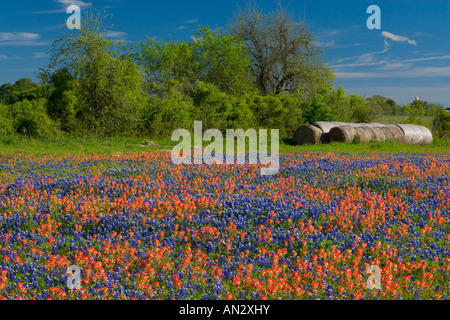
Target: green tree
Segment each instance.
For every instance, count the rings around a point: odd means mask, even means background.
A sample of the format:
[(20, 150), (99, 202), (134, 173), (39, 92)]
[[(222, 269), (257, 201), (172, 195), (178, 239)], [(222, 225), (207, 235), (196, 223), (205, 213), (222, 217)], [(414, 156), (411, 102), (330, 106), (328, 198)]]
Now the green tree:
[(321, 58), (321, 50), (316, 44), (312, 31), (303, 21), (299, 21), (285, 8), (281, 7), (267, 15), (262, 12), (257, 5), (250, 3), (245, 7), (239, 9), (229, 27), (231, 33), (245, 40), (247, 50), (252, 60), (252, 69), (254, 81), (260, 91), (263, 95), (278, 94), (285, 92), (293, 93), (301, 92), (307, 97), (311, 97), (320, 90), (330, 87), (334, 79), (331, 72)]
[(370, 104), (368, 104), (364, 98), (358, 95), (349, 95), (349, 100), (350, 108), (352, 111), (352, 118), (354, 122), (361, 123), (368, 123), (372, 122), (375, 117), (377, 110), (373, 108)]
[(407, 120), (403, 121), (403, 123), (411, 124), (424, 125), (423, 117), (425, 114), (425, 107), (424, 109), (425, 104), (422, 100), (416, 100), (409, 105), (404, 105), (402, 109), (403, 113), (408, 116)]
[(0, 102), (7, 104), (12, 104), (26, 99), (29, 100), (39, 99), (45, 97), (45, 90), (37, 83), (28, 78), (23, 78), (15, 82), (12, 86), (10, 83), (4, 84), (0, 87)]
[(46, 108), (47, 102), (44, 98), (30, 101), (25, 99), (8, 106), (11, 119), (12, 117), (13, 128), (16, 133), (39, 138), (44, 138), (56, 135), (58, 132), (56, 124), (48, 117)]
[[(103, 37), (108, 27), (106, 23), (108, 16), (101, 12), (90, 11), (83, 20), (83, 29), (67, 33), (53, 43), (49, 68), (43, 72), (42, 77), (47, 83), (51, 81), (52, 75), (63, 69), (75, 76), (79, 84), (73, 87), (78, 89), (76, 93), (72, 91), (65, 106), (66, 116), (70, 118), (75, 111), (76, 127), (80, 134), (86, 133), (103, 136), (126, 135), (135, 135), (142, 127), (142, 115), (147, 101), (142, 91), (143, 84), (140, 71), (135, 63), (130, 60), (113, 42), (108, 40)], [(50, 111), (61, 110), (61, 106), (51, 106)], [(76, 101), (76, 110), (70, 110)], [(69, 121), (65, 126), (72, 126)]]
[(177, 83), (172, 79), (168, 85), (169, 90), (164, 98), (158, 97), (151, 97), (149, 103), (144, 112), (144, 126), (146, 134), (155, 138), (169, 137), (174, 130), (182, 128), (190, 130), (193, 129), (193, 123), (194, 119), (192, 115), (194, 108), (192, 99), (181, 93), (181, 89), (177, 88)]
[(2, 136), (11, 134), (14, 132), (13, 121), (10, 116), (9, 108), (4, 103), (3, 105), (0, 101), (0, 135)]
[(79, 90), (79, 83), (75, 76), (66, 69), (61, 69), (51, 75), (50, 80), (51, 91), (49, 95), (48, 114), (52, 120), (59, 124), (60, 129), (66, 132), (71, 132), (75, 130), (76, 126), (76, 113), (78, 109), (79, 97), (78, 98)]
[(331, 121), (332, 117), (332, 112), (330, 107), (325, 103), (323, 95), (319, 94), (315, 94), (312, 99), (305, 101), (302, 106), (303, 112), (303, 117), (306, 122), (310, 124), (319, 121)]
[(366, 99), (367, 102), (371, 107), (374, 112), (378, 114), (390, 116), (391, 115), (398, 115), (401, 113), (400, 109), (397, 105), (394, 100), (378, 95), (374, 95), (373, 97), (369, 98)]
[(161, 98), (171, 90), (166, 85), (172, 80), (181, 84), (180, 89), (186, 94), (192, 97), (195, 91), (196, 81), (213, 84), (223, 92), (233, 95), (242, 94), (250, 90), (251, 80), (249, 71), (250, 61), (244, 50), (242, 40), (232, 35), (222, 35), (217, 31), (213, 31), (208, 27), (200, 27), (199, 31), (195, 33), (197, 40), (188, 42), (183, 41), (159, 42), (150, 39), (139, 44), (136, 52), (130, 54), (143, 71), (146, 87), (150, 95), (157, 95)]
[(439, 138), (450, 138), (450, 112), (442, 108), (440, 112), (436, 117), (433, 123), (433, 135)]
[(330, 106), (331, 114), (332, 114), (331, 119), (332, 121), (349, 122), (352, 120), (352, 110), (350, 104), (350, 98), (348, 98), (345, 91), (343, 87), (339, 87), (338, 89), (332, 89), (324, 94), (325, 103)]

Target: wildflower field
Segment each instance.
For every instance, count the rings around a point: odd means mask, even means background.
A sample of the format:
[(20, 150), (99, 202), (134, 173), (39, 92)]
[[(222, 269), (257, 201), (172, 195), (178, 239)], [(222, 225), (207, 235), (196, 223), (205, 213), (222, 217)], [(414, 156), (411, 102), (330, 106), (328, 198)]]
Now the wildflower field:
[[(280, 156), (280, 172), (274, 176), (261, 176), (257, 165), (173, 165), (168, 152), (141, 152), (121, 155), (10, 155), (0, 157), (0, 299), (322, 299), (447, 299), (450, 272), (450, 154), (388, 154), (288, 153)], [(368, 288), (368, 266), (379, 266), (381, 273), (381, 290)], [(69, 289), (67, 285), (70, 274), (66, 270), (73, 265), (80, 267), (81, 289)]]

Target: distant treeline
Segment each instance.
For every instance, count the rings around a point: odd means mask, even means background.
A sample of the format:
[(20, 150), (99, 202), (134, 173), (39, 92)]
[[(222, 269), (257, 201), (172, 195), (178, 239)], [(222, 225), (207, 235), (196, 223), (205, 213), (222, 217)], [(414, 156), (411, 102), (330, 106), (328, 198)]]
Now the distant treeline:
[[(334, 89), (334, 75), (323, 60), (310, 29), (282, 8), (266, 15), (256, 7), (250, 6), (237, 12), (226, 33), (199, 26), (195, 39), (189, 42), (159, 42), (149, 39), (134, 46), (106, 39), (105, 21), (108, 17), (102, 13), (91, 12), (85, 17), (82, 29), (69, 32), (53, 43), (49, 67), (40, 70), (40, 84), (23, 78), (13, 84), (3, 84), (0, 88), (0, 135), (19, 134), (37, 137), (49, 137), (64, 133), (76, 136), (124, 137), (143, 136), (158, 138), (169, 137), (174, 130), (180, 128), (193, 129), (194, 120), (202, 121), (205, 129), (250, 128), (279, 129), (281, 138), (291, 138), (299, 125), (318, 121), (371, 122), (383, 116), (394, 119), (401, 115), (406, 123), (427, 125), (436, 137), (450, 137), (450, 115), (443, 106), (418, 100), (400, 107), (393, 100), (380, 96), (366, 98), (356, 95), (347, 95), (343, 88)], [(424, 119), (431, 117), (433, 121), (425, 124)]]

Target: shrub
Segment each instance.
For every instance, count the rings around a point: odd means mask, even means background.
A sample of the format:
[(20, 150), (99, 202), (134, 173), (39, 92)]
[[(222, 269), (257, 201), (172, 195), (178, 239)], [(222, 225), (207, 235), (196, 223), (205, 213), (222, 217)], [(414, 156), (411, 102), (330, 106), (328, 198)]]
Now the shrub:
[(7, 106), (0, 103), (0, 135), (3, 136), (13, 133), (14, 129), (13, 128), (13, 122), (9, 115), (9, 111)]
[(12, 119), (13, 127), (14, 132), (25, 135), (40, 138), (44, 138), (53, 136), (58, 133), (57, 126), (48, 116), (46, 110), (46, 100), (44, 99), (29, 101), (25, 99), (9, 106), (9, 112)]

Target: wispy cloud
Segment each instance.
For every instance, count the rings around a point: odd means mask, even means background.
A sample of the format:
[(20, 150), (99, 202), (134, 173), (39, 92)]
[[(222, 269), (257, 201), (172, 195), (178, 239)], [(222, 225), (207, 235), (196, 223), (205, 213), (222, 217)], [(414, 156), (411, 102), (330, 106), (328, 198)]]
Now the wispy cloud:
[(183, 30), (189, 28), (187, 26), (183, 25), (181, 25), (181, 26), (176, 29), (179, 30)]
[(33, 56), (31, 57), (35, 59), (47, 58), (49, 56), (46, 53), (42, 52), (34, 52)]
[(411, 45), (417, 46), (417, 42), (414, 40), (409, 39), (408, 37), (397, 35), (394, 34), (386, 31), (383, 31), (382, 34), (385, 39), (385, 46), (387, 47), (391, 44), (386, 40), (389, 39), (395, 42), (406, 42), (410, 44)]
[(54, 0), (53, 2), (57, 4), (59, 8), (57, 9), (52, 10), (38, 11), (30, 12), (28, 13), (35, 14), (53, 14), (66, 12), (67, 8), (72, 5), (76, 5), (80, 7), (80, 9), (84, 9), (90, 6), (89, 2), (85, 2), (80, 0)]
[(126, 32), (116, 31), (107, 31), (104, 35), (104, 37), (111, 38), (126, 38), (128, 34)]
[(84, 9), (90, 6), (91, 5), (87, 2), (86, 2), (79, 0), (54, 0), (55, 3), (59, 4), (59, 5), (63, 11), (67, 10), (68, 7), (72, 5), (76, 5), (80, 7), (80, 9)]
[(426, 61), (439, 60), (443, 60), (450, 59), (450, 55), (444, 55), (446, 56), (441, 56), (427, 57), (423, 58), (411, 59), (403, 60), (406, 62), (421, 62)]
[(344, 79), (352, 79), (375, 78), (418, 78), (416, 77), (425, 78), (450, 77), (450, 67), (416, 67), (409, 70), (404, 70), (388, 72), (335, 72), (336, 77)]
[(197, 22), (198, 20), (199, 19), (196, 18), (192, 19), (182, 22), (184, 24), (193, 24)]
[(36, 33), (18, 32), (10, 33), (12, 32), (0, 32), (0, 41), (25, 41), (36, 40), (40, 38), (40, 35)]
[(19, 32), (0, 32), (0, 46), (42, 46), (48, 44), (45, 42), (36, 42), (36, 40), (40, 39), (41, 35), (37, 33)]

